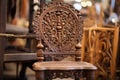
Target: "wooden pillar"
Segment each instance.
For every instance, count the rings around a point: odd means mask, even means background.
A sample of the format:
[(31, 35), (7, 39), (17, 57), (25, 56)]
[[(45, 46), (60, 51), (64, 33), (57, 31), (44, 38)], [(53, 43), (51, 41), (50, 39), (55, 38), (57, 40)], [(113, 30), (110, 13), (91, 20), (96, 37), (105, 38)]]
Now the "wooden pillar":
[[(32, 28), (33, 15), (34, 12), (33, 7), (34, 6), (33, 3), (34, 0), (29, 0), (29, 34), (33, 34), (33, 26)], [(29, 38), (27, 39), (26, 48), (28, 48), (30, 52), (34, 52), (36, 47), (35, 47), (33, 42), (35, 42), (33, 39)]]
[(32, 27), (33, 29), (32, 25), (33, 13), (33, 0), (29, 0), (29, 33), (33, 33), (33, 30)]
[[(5, 32), (6, 22), (6, 11), (7, 9), (6, 8), (7, 4), (6, 6), (7, 2), (7, 0), (0, 0), (0, 33), (4, 33)], [(0, 37), (0, 80), (3, 80), (3, 54), (4, 50), (3, 52), (4, 48), (4, 38), (2, 37)]]

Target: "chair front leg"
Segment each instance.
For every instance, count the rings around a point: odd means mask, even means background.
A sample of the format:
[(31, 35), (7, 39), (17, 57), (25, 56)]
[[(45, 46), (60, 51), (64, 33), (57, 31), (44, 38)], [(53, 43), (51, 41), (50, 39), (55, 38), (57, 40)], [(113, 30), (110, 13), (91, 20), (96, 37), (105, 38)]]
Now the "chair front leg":
[(37, 71), (35, 72), (36, 78), (36, 80), (45, 80), (44, 73), (44, 71)]
[(95, 80), (95, 71), (87, 71), (86, 74), (87, 72), (86, 79), (87, 80)]

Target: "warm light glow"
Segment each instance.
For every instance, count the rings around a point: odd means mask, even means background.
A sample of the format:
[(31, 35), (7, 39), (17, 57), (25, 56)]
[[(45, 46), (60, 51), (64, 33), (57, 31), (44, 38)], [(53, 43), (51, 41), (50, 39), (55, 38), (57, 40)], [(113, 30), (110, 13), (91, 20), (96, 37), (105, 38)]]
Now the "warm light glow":
[(39, 1), (38, 0), (34, 0), (34, 3), (39, 3)]
[(74, 0), (77, 2), (81, 2), (81, 0)]
[(79, 10), (83, 9), (82, 8), (81, 4), (77, 3), (73, 3), (75, 4), (73, 5), (75, 9)]
[(75, 0), (63, 0), (67, 3), (70, 3), (74, 1)]
[(35, 12), (36, 11), (40, 8), (36, 5), (34, 7)]
[(82, 7), (86, 7), (86, 5), (87, 7), (86, 2), (81, 2)]
[(92, 2), (90, 1), (86, 1), (86, 5), (90, 7), (91, 5), (92, 7)]
[(112, 19), (112, 22), (115, 23), (116, 23), (116, 21), (113, 17)]

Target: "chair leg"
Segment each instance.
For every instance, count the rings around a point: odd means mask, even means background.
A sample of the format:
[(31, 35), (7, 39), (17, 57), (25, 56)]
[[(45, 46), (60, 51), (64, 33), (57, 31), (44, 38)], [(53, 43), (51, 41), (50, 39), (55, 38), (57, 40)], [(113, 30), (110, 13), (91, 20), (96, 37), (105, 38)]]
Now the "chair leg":
[(19, 67), (19, 62), (17, 62), (16, 65), (16, 79), (18, 80), (18, 77), (19, 73), (18, 75)]
[(27, 67), (26, 64), (22, 63), (22, 67), (20, 71), (19, 78), (19, 80), (27, 80), (26, 77), (26, 71)]
[(36, 80), (45, 80), (44, 73), (44, 71), (37, 71), (35, 72), (36, 76)]
[(33, 70), (32, 68), (32, 64), (36, 61), (31, 61), (29, 62), (22, 62), (21, 67), (21, 69), (19, 75), (19, 80), (27, 80), (26, 76), (26, 72), (27, 68), (28, 67)]
[(95, 71), (88, 71), (86, 76), (86, 80), (95, 80)]

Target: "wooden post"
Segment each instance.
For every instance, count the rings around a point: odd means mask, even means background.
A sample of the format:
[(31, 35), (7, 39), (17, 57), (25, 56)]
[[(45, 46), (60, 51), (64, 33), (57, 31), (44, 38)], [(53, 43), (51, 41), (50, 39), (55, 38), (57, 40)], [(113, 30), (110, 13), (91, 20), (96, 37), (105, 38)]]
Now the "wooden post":
[(32, 25), (33, 13), (33, 0), (29, 0), (29, 33), (33, 33)]
[[(7, 0), (0, 0), (0, 33), (4, 33), (5, 32), (6, 22), (6, 11), (7, 9), (6, 8), (7, 4), (6, 6), (7, 2)], [(3, 54), (4, 50), (3, 52), (4, 48), (4, 38), (2, 37), (0, 37), (0, 80), (3, 80)]]
[[(33, 19), (33, 0), (29, 0), (29, 33), (33, 33), (32, 21)], [(32, 41), (33, 40), (29, 38), (28, 40), (27, 38), (26, 48), (27, 48), (31, 51), (29, 52), (33, 52), (32, 47), (33, 44), (31, 43)]]

